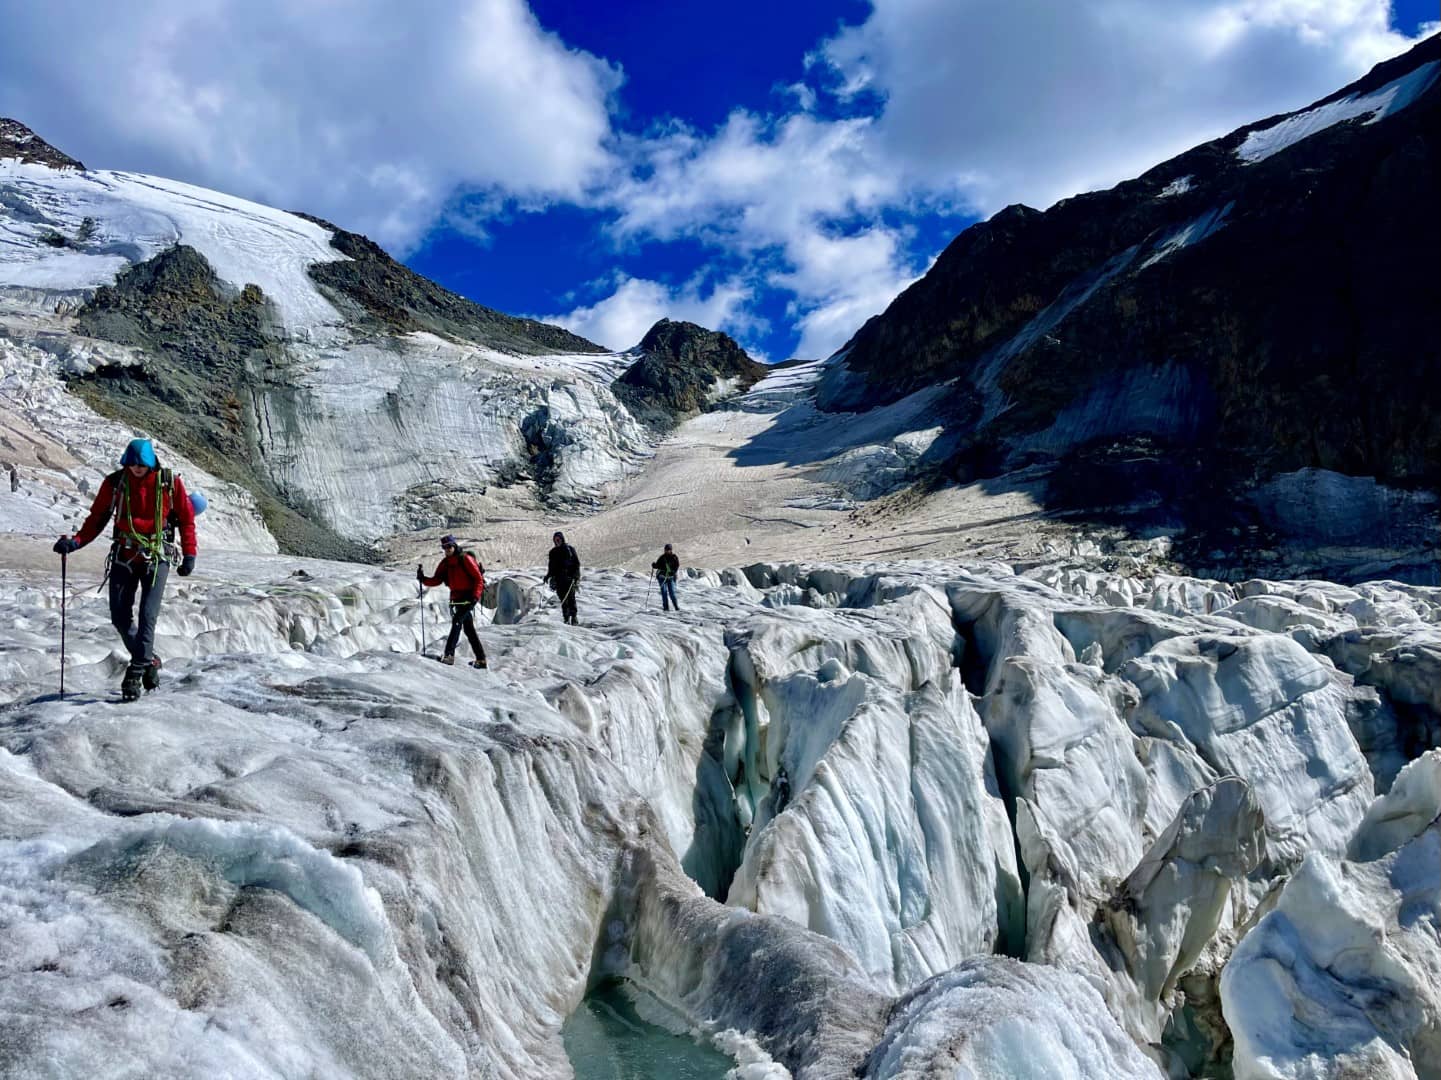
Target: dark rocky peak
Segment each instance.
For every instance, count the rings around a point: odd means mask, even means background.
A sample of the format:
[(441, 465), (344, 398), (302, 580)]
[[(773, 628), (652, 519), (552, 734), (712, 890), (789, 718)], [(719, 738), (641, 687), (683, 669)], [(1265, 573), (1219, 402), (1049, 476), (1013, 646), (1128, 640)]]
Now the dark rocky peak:
[[(1434, 268), (1441, 233), (1441, 37), (1433, 37), (1313, 106), (1241, 128), (1111, 189), (1066, 199), (1044, 212), (1014, 206), (958, 235), (929, 272), (859, 330), (821, 382), (821, 407), (863, 410), (942, 383), (959, 448), (949, 470), (956, 480), (995, 480), (1028, 466), (1052, 470), (1046, 504), (1074, 515), (1147, 504), (1193, 537), (1220, 526), (1231, 536), (1257, 526), (1253, 510), (1271, 478), (1316, 469), (1412, 490), (1441, 488), (1441, 281)], [(1235, 552), (1228, 538), (1215, 549)]]
[(648, 331), (638, 346), (639, 351), (644, 354), (729, 376), (742, 375), (754, 368), (764, 371), (764, 366), (754, 362), (730, 336), (722, 332), (711, 330), (694, 323), (663, 318)]
[(638, 417), (655, 428), (668, 429), (688, 416), (704, 411), (721, 398), (747, 389), (766, 374), (766, 366), (755, 361), (728, 335), (687, 322), (662, 319), (649, 330), (637, 348), (640, 357), (612, 383), (612, 389)]
[(331, 245), (349, 260), (314, 264), (308, 270), (311, 277), (335, 306), (390, 333), (405, 333), (421, 330), (507, 352), (523, 354), (606, 352), (604, 348), (558, 326), (504, 314), (457, 295), (392, 259), (381, 247), (363, 235), (351, 233), (311, 214), (294, 213), (333, 232)]
[[(1234, 236), (1241, 221), (1282, 207), (1288, 214), (1327, 173), (1386, 169), (1376, 180), (1396, 179), (1395, 170), (1414, 170), (1434, 146), (1436, 133), (1424, 120), (1435, 115), (1441, 80), (1430, 76), (1441, 57), (1441, 35), (1436, 35), (1312, 106), (1242, 127), (1229, 135), (1193, 149), (1111, 189), (1062, 200), (1045, 213), (1017, 204), (966, 230), (951, 243), (928, 274), (900, 295), (883, 314), (871, 320), (847, 343), (844, 370), (836, 369), (822, 390), (822, 405), (841, 410), (885, 404), (932, 382), (965, 375), (982, 356), (1010, 340), (1039, 313), (1090, 274), (1101, 274), (1109, 260), (1134, 247), (1140, 254), (1135, 270), (1150, 257), (1143, 249), (1187, 227), (1206, 212), (1226, 210), (1227, 232)], [(1377, 91), (1415, 72), (1424, 91), (1407, 106), (1378, 119), (1370, 112), (1328, 125), (1264, 158), (1249, 160), (1238, 153), (1250, 137), (1300, 114)], [(1305, 227), (1332, 230), (1340, 223), (1313, 217)], [(1188, 254), (1200, 252), (1193, 233)]]
[(84, 166), (81, 162), (63, 153), (43, 140), (27, 126), (13, 119), (0, 117), (0, 160), (17, 158), (23, 163), (38, 163), (54, 168), (71, 168), (83, 170)]

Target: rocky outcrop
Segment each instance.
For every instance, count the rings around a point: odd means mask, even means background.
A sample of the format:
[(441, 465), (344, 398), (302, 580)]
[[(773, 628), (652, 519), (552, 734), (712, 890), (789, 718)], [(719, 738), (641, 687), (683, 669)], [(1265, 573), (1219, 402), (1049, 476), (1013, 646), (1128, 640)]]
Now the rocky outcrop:
[(348, 259), (311, 265), (308, 273), (339, 310), (368, 321), (387, 334), (424, 330), (446, 337), (523, 355), (554, 353), (599, 353), (607, 350), (560, 327), (497, 312), (451, 292), (395, 261), (383, 249), (362, 235), (350, 233), (312, 215), (297, 214), (332, 231), (332, 246)]
[(255, 441), (253, 400), (286, 359), (274, 308), (258, 286), (249, 283), (238, 291), (220, 280), (202, 254), (189, 246), (177, 245), (122, 272), (113, 286), (103, 286), (77, 311), (76, 326), (81, 334), (136, 348), (144, 360), (133, 365), (101, 365), (71, 380), (71, 386), (95, 411), (156, 433), (209, 471), (250, 491), (268, 528), (287, 551), (320, 557), (370, 561), (371, 551), (331, 530), (301, 493), (277, 487)]
[[(821, 388), (823, 408), (857, 409), (895, 400), (920, 387), (948, 381), (965, 437), (951, 464), (958, 479), (997, 476), (1028, 464), (1084, 460), (1051, 496), (1063, 508), (1081, 510), (1129, 501), (1174, 504), (1180, 491), (1212, 487), (1224, 494), (1277, 474), (1315, 468), (1408, 488), (1441, 486), (1441, 345), (1433, 320), (1441, 294), (1431, 263), (1441, 241), (1441, 209), (1432, 195), (1441, 185), (1441, 38), (1434, 37), (1309, 109), (1252, 124), (1111, 189), (1067, 199), (1045, 212), (1014, 205), (959, 235), (927, 274), (855, 335)], [(1205, 494), (1182, 518), (1223, 517), (1227, 527), (1258, 523), (1250, 510), (1217, 513), (1215, 500)]]
[[(390, 535), (539, 507), (592, 508), (633, 471), (647, 449), (646, 433), (608, 388), (628, 362), (558, 328), (493, 312), (455, 296), (397, 264), (367, 240), (273, 208), (157, 177), (8, 163), (0, 185), (0, 221), (9, 240), (0, 251), (0, 324), (23, 337), (42, 332), (50, 350), (39, 363), (74, 389), (89, 409), (160, 440), (195, 464), (248, 491), (283, 551), (363, 561)], [(68, 363), (70, 353), (95, 359)]]
[(730, 336), (691, 323), (661, 319), (647, 333), (637, 348), (641, 355), (612, 385), (612, 390), (642, 421), (664, 430), (705, 409), (719, 399), (748, 389), (766, 373), (766, 366), (752, 360)]
[(37, 163), (56, 168), (70, 168), (83, 170), (85, 166), (79, 161), (60, 151), (43, 140), (27, 126), (13, 119), (0, 117), (0, 160), (17, 158), (21, 163)]

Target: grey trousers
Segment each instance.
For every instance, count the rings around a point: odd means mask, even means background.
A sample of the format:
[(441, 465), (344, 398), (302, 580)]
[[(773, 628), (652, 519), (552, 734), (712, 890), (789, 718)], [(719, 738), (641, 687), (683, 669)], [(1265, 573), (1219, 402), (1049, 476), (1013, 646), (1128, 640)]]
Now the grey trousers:
[[(169, 563), (148, 564), (144, 562), (128, 563), (117, 558), (112, 564), (109, 585), (109, 600), (112, 623), (122, 636), (134, 666), (142, 667), (150, 665), (154, 655), (154, 635), (169, 570)], [(137, 623), (134, 612), (137, 590), (139, 594), (139, 618)]]

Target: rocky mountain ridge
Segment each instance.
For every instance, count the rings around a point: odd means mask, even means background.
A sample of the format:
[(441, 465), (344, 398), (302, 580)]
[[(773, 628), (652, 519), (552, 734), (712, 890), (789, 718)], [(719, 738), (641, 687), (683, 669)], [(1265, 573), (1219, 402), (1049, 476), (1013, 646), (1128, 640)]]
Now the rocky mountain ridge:
[(557, 353), (603, 353), (607, 350), (558, 326), (506, 315), (461, 297), (395, 261), (381, 247), (360, 234), (348, 232), (320, 218), (297, 212), (297, 216), (316, 222), (331, 233), (331, 244), (346, 259), (313, 264), (308, 272), (337, 307), (354, 307), (356, 315), (367, 316), (382, 333), (396, 334), (423, 331), (521, 355)]
[(63, 166), (70, 158), (0, 160), (0, 347), (1, 375), (35, 345), (95, 412), (147, 434), (250, 493), (246, 502), (287, 551), (347, 559), (375, 558), (377, 546), (394, 535), (523, 511), (590, 507), (631, 474), (648, 449), (647, 434), (611, 393), (608, 383), (629, 363), (558, 327), (503, 315), (454, 295), (398, 264), (368, 240), (318, 221), (160, 178)]
[[(1441, 37), (1435, 36), (1308, 109), (1251, 124), (1111, 189), (1070, 198), (1043, 212), (1015, 205), (960, 234), (928, 273), (853, 336), (819, 391), (822, 408), (870, 408), (928, 386), (945, 386), (962, 438), (944, 475), (966, 481), (1039, 465), (1057, 469), (1050, 506), (1079, 512), (1141, 503), (1159, 511), (1151, 520), (1206, 532), (1207, 520), (1238, 530), (1268, 525), (1249, 493), (1307, 468), (1433, 494), (1441, 485), (1441, 345), (1435, 322), (1441, 291), (1432, 263), (1441, 241), (1441, 84)], [(1424, 534), (1433, 528), (1435, 502), (1401, 500), (1379, 528)]]
[(692, 323), (663, 318), (653, 325), (635, 349), (641, 356), (610, 385), (616, 394), (641, 419), (663, 430), (725, 398), (749, 389), (767, 373), (767, 367), (752, 360), (730, 336)]
[(60, 151), (46, 142), (27, 126), (14, 119), (0, 117), (0, 158), (12, 158), (24, 163), (38, 163), (54, 168), (71, 168), (83, 170), (84, 164)]

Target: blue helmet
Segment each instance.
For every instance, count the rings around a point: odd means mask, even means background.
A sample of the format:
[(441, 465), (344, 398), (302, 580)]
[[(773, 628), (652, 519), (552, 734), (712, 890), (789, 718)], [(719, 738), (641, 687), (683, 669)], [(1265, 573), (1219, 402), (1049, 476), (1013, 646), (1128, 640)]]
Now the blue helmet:
[(130, 441), (120, 460), (121, 466), (142, 465), (152, 469), (158, 467), (158, 460), (153, 445), (149, 439), (137, 438)]
[(193, 509), (194, 516), (198, 516), (204, 513), (207, 508), (208, 503), (204, 495), (197, 491), (189, 493), (188, 497)]

